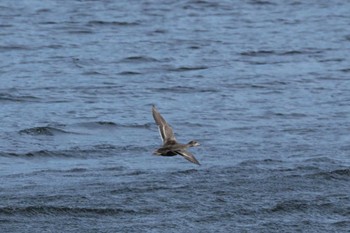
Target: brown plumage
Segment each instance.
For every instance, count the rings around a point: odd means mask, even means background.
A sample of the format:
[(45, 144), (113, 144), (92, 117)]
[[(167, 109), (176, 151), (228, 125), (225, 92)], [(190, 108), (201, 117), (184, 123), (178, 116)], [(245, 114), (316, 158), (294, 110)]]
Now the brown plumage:
[(155, 106), (153, 104), (152, 110), (152, 114), (155, 121), (158, 126), (159, 132), (161, 137), (163, 141), (163, 146), (155, 151), (154, 154), (164, 156), (171, 156), (180, 155), (182, 156), (189, 161), (196, 164), (200, 165), (200, 164), (194, 156), (194, 155), (187, 151), (187, 148), (201, 145), (199, 143), (195, 141), (191, 141), (187, 144), (183, 144), (177, 143), (175, 136), (171, 127), (165, 120), (157, 110)]

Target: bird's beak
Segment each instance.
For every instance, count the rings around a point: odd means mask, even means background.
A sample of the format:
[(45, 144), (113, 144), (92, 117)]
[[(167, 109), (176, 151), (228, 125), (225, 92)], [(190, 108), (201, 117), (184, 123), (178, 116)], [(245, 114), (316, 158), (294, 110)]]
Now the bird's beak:
[(156, 149), (153, 153), (153, 155), (159, 155), (159, 152), (158, 154)]

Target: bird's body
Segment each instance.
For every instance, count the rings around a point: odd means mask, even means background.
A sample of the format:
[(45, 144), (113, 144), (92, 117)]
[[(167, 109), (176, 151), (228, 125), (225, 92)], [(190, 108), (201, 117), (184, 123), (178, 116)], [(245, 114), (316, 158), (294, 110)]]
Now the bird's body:
[(154, 154), (164, 156), (171, 156), (180, 155), (182, 156), (189, 161), (196, 164), (200, 165), (200, 164), (194, 156), (189, 152), (186, 150), (190, 147), (198, 146), (200, 145), (199, 143), (195, 141), (191, 141), (187, 144), (183, 144), (177, 143), (175, 136), (171, 127), (165, 120), (157, 110), (154, 105), (152, 108), (152, 114), (155, 121), (158, 126), (160, 135), (163, 141), (163, 146), (155, 151)]

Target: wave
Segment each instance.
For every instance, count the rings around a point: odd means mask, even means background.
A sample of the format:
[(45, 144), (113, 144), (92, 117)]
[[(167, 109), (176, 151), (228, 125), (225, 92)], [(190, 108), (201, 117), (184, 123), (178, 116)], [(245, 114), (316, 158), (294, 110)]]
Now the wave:
[(340, 69), (341, 72), (348, 73), (350, 72), (350, 68), (343, 68), (345, 69)]
[(69, 207), (45, 206), (28, 206), (26, 207), (0, 207), (0, 214), (5, 215), (24, 215), (28, 216), (37, 215), (90, 215), (117, 215), (132, 214), (136, 214), (140, 212), (131, 209), (115, 208), (91, 208)]
[(304, 50), (295, 50), (283, 51), (265, 50), (246, 51), (240, 53), (241, 56), (254, 57), (274, 56), (287, 56), (302, 55), (307, 54), (305, 55), (312, 54), (317, 54), (322, 52), (314, 49), (306, 49)]
[(311, 158), (304, 160), (304, 163), (322, 163), (333, 164), (337, 164), (339, 163), (335, 160), (328, 157), (314, 157), (316, 158)]
[(283, 164), (283, 161), (282, 160), (268, 159), (264, 159), (262, 160), (247, 160), (240, 163), (239, 166), (248, 166), (265, 165), (274, 165)]
[(254, 0), (249, 2), (251, 3), (249, 4), (256, 5), (275, 5), (277, 4), (271, 1), (258, 0)]
[(39, 98), (34, 96), (28, 95), (15, 95), (7, 93), (0, 93), (0, 102), (39, 102), (40, 100)]
[(336, 203), (326, 199), (322, 198), (318, 198), (310, 200), (293, 199), (289, 200), (278, 201), (277, 204), (273, 205), (272, 207), (267, 209), (268, 212), (278, 212), (280, 215), (280, 212), (285, 212), (289, 214), (293, 212), (297, 212), (304, 213), (311, 212), (309, 211), (322, 213), (328, 212), (332, 212), (342, 216), (348, 216), (349, 212), (348, 212), (347, 208), (339, 208), (339, 204)]
[(77, 125), (86, 128), (119, 128), (142, 128), (148, 129), (153, 125), (149, 123), (141, 124), (119, 124), (114, 122), (108, 121), (97, 121), (95, 122), (85, 122), (77, 123)]
[(75, 167), (77, 168), (66, 169), (68, 170), (60, 169), (44, 169), (27, 173), (15, 173), (4, 176), (4, 177), (9, 178), (20, 178), (24, 176), (25, 175), (26, 177), (30, 176), (34, 176), (39, 175), (40, 177), (43, 173), (44, 175), (51, 174), (65, 174), (65, 176), (73, 176), (73, 174), (81, 173), (85, 173), (89, 171), (88, 169), (79, 167)]
[(118, 126), (117, 123), (109, 121), (97, 121), (95, 122), (86, 122), (78, 123), (79, 126), (83, 126), (88, 128), (93, 127), (114, 127)]
[(133, 22), (121, 21), (110, 21), (96, 20), (92, 20), (87, 23), (88, 26), (136, 26), (141, 24), (141, 22), (136, 22), (138, 21)]
[(55, 151), (41, 150), (37, 150), (39, 151), (35, 151), (22, 153), (8, 152), (10, 153), (5, 152), (1, 152), (0, 155), (2, 157), (18, 157), (22, 158), (41, 157), (53, 157), (57, 156), (62, 157), (72, 157), (67, 154), (67, 153)]
[(200, 88), (196, 87), (180, 86), (172, 86), (174, 87), (156, 88), (150, 88), (150, 90), (151, 90), (158, 93), (162, 92), (169, 93), (179, 93), (183, 94), (188, 93), (204, 93), (206, 92), (211, 93), (220, 92), (216, 89), (212, 88)]
[(119, 62), (124, 63), (138, 63), (153, 62), (157, 62), (158, 60), (154, 58), (145, 56), (129, 56), (131, 57), (127, 57), (120, 60)]
[[(114, 122), (108, 121), (97, 121), (93, 122), (84, 122), (73, 124), (76, 126), (89, 129), (105, 129), (126, 128), (130, 128), (147, 129), (151, 128), (153, 124), (149, 123), (141, 124), (118, 124)], [(56, 126), (42, 126), (29, 128), (18, 131), (19, 135), (23, 135), (42, 136), (40, 135), (48, 136), (52, 136), (64, 134), (83, 134), (83, 133), (64, 130), (60, 128), (59, 128), (60, 127), (67, 127), (66, 125), (58, 125), (60, 126), (54, 125)]]
[(173, 68), (169, 68), (168, 71), (177, 72), (193, 71), (198, 70), (202, 70), (210, 68), (206, 66), (181, 66), (179, 67)]
[(196, 169), (189, 169), (185, 170), (181, 170), (169, 173), (172, 175), (187, 175), (194, 174), (198, 173), (198, 170)]
[(119, 72), (118, 75), (138, 75), (143, 74), (141, 72), (131, 71), (121, 71), (123, 72)]
[(315, 179), (320, 178), (326, 180), (349, 180), (350, 182), (350, 168), (345, 168), (343, 169), (339, 169), (328, 171), (324, 171), (311, 174), (307, 175), (307, 177)]
[(52, 135), (63, 134), (70, 133), (70, 132), (60, 129), (48, 126), (44, 126), (42, 127), (35, 127), (21, 130), (20, 129), (19, 134), (36, 135), (35, 136), (39, 135), (54, 136)]
[(256, 51), (251, 51), (241, 52), (240, 55), (245, 56), (259, 56), (274, 55), (275, 53), (274, 51), (266, 50), (260, 50)]
[(303, 212), (312, 205), (309, 201), (303, 200), (289, 200), (285, 201), (282, 201), (278, 203), (273, 207), (269, 210), (271, 211), (274, 212), (278, 212), (285, 211), (283, 212), (299, 211), (303, 211)]
[(20, 45), (7, 45), (5, 46), (0, 46), (0, 52), (12, 51), (15, 50), (30, 50), (34, 49), (28, 46)]
[(63, 158), (90, 158), (114, 156), (119, 154), (130, 153), (136, 153), (143, 152), (146, 150), (151, 152), (153, 148), (146, 148), (142, 146), (127, 145), (121, 146), (116, 146), (109, 144), (97, 144), (99, 145), (94, 145), (87, 148), (74, 147), (69, 149), (63, 150), (41, 150), (25, 152), (0, 152), (0, 157), (7, 157), (30, 158), (52, 158), (56, 157)]

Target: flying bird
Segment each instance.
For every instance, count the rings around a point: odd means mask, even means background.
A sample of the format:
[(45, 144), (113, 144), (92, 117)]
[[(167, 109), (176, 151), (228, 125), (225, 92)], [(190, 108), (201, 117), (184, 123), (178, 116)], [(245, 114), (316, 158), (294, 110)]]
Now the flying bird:
[(171, 127), (165, 120), (158, 111), (154, 105), (152, 107), (152, 114), (155, 121), (158, 126), (159, 132), (162, 139), (163, 143), (162, 147), (158, 148), (154, 153), (154, 154), (162, 156), (171, 156), (180, 155), (182, 156), (189, 161), (198, 165), (200, 165), (200, 164), (193, 154), (186, 150), (190, 147), (193, 147), (201, 145), (198, 142), (193, 140), (186, 144), (181, 144), (177, 142), (173, 132), (173, 129)]

